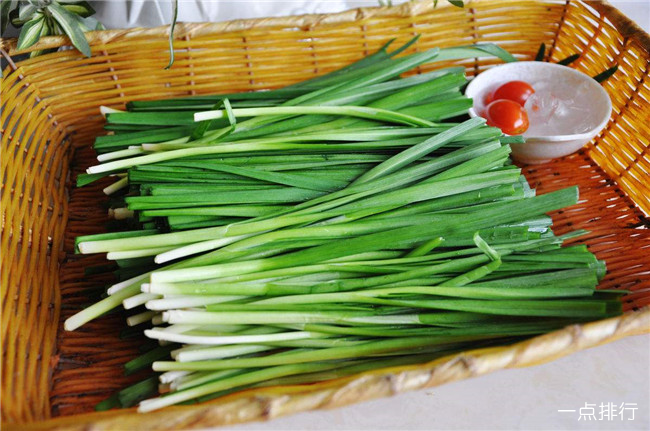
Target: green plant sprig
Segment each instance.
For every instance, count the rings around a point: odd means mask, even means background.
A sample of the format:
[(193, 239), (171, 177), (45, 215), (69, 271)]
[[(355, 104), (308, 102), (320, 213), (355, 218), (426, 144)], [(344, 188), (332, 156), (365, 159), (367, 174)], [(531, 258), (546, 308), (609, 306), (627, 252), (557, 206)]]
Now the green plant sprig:
[[(9, 22), (17, 28), (22, 28), (17, 45), (17, 50), (25, 50), (32, 46), (43, 37), (57, 35), (67, 35), (74, 47), (89, 58), (92, 52), (84, 32), (95, 30), (103, 30), (104, 26), (92, 16), (96, 12), (87, 1), (59, 0), (32, 0), (26, 1), (2, 0), (1, 5), (2, 35), (5, 31)], [(31, 58), (53, 50), (37, 50), (30, 53)]]

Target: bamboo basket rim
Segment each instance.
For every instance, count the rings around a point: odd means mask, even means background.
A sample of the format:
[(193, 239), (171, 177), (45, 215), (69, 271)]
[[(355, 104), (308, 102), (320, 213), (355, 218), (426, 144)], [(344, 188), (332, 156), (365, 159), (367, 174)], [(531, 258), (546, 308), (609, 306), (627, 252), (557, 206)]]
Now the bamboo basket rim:
[[(178, 416), (188, 424), (195, 423), (206, 425), (214, 411), (219, 410), (222, 417), (229, 417), (232, 423), (255, 419), (269, 419), (290, 413), (321, 408), (333, 408), (365, 400), (481, 375), (497, 370), (541, 364), (581, 350), (614, 341), (629, 336), (650, 333), (650, 306), (617, 317), (581, 325), (574, 325), (506, 347), (473, 350), (447, 356), (426, 364), (390, 368), (360, 374), (304, 387), (291, 386), (278, 389), (256, 389), (254, 393), (246, 391), (199, 405), (173, 407), (144, 415), (134, 413), (133, 409), (65, 416), (34, 423), (4, 424), (9, 430), (52, 429), (112, 429), (134, 427), (145, 422), (149, 425), (170, 426)], [(212, 34), (281, 27), (293, 27), (308, 28), (315, 25), (351, 23), (367, 18), (417, 15), (431, 8), (431, 0), (421, 0), (390, 7), (360, 8), (334, 14), (321, 14), (241, 20), (216, 23), (178, 23), (175, 32), (175, 39), (179, 40)], [(581, 0), (609, 19), (623, 37), (636, 41), (643, 50), (650, 53), (650, 36), (617, 9), (605, 1)], [(149, 29), (141, 28), (86, 32), (91, 46), (115, 42), (157, 37), (168, 37), (169, 25)], [(17, 39), (0, 39), (0, 49), (4, 54), (13, 55), (71, 44), (65, 36), (55, 36), (42, 39), (27, 50), (15, 51)], [(238, 409), (244, 405), (251, 405), (254, 411), (248, 419), (238, 417)], [(375, 385), (372, 394), (354, 389), (359, 385)], [(481, 2), (490, 0), (470, 0), (467, 6)], [(501, 0), (505, 3), (515, 3), (519, 0)], [(439, 7), (454, 7), (443, 2)], [(410, 379), (401, 379), (407, 373)], [(410, 375), (421, 377), (412, 380)]]
[[(193, 23), (181, 22), (177, 23), (174, 32), (174, 39), (179, 40), (217, 33), (224, 33), (276, 27), (293, 27), (308, 28), (316, 25), (339, 24), (353, 22), (367, 18), (416, 15), (431, 8), (430, 0), (418, 0), (406, 2), (396, 6), (362, 7), (331, 14), (309, 14), (277, 17), (235, 20), (212, 23)], [(646, 52), (650, 52), (650, 34), (646, 33), (641, 27), (605, 0), (581, 0), (586, 4), (592, 7), (609, 19), (624, 38), (635, 40)], [(170, 25), (148, 28), (139, 27), (128, 29), (117, 29), (86, 32), (86, 36), (90, 45), (101, 45), (113, 42), (134, 39), (158, 37), (168, 37)], [(0, 48), (10, 56), (40, 50), (65, 46), (71, 44), (68, 37), (59, 35), (42, 38), (35, 44), (26, 49), (16, 50), (18, 38), (0, 38)], [(466, 6), (476, 3), (490, 0), (469, 0)], [(455, 7), (448, 3), (441, 3), (438, 8)], [(520, 0), (502, 0), (502, 1), (515, 3)]]

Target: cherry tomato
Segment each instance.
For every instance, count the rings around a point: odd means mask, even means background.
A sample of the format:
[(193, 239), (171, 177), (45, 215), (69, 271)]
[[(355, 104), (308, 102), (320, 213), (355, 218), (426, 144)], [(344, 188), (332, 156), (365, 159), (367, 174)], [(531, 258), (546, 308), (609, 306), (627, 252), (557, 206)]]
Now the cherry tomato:
[(495, 100), (504, 99), (516, 102), (522, 106), (524, 106), (526, 101), (530, 95), (532, 95), (535, 91), (531, 85), (523, 81), (511, 81), (502, 85), (488, 97), (487, 104)]
[(503, 133), (510, 135), (518, 135), (523, 133), (529, 128), (529, 122), (527, 114), (524, 108), (514, 101), (504, 99), (500, 99), (492, 102), (488, 105), (484, 113), (488, 125), (500, 128)]

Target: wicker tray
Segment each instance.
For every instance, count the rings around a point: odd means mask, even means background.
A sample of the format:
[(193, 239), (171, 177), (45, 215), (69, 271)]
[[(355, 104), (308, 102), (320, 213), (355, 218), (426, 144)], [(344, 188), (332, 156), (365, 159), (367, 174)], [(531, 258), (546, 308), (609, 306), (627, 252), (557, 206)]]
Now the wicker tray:
[[(607, 3), (575, 1), (469, 1), (464, 10), (450, 7), (443, 1), (434, 12), (431, 0), (424, 0), (390, 8), (359, 9), (332, 15), (313, 15), (207, 24), (180, 24), (176, 30), (176, 61), (171, 71), (162, 70), (167, 60), (167, 27), (89, 33), (93, 56), (87, 59), (71, 49), (11, 64), (4, 72), (2, 87), (2, 350), (2, 422), (9, 429), (186, 429), (265, 419), (315, 408), (328, 408), (471, 377), (506, 368), (533, 365), (629, 335), (650, 332), (650, 236), (648, 214), (650, 210), (650, 37)], [(319, 384), (246, 391), (203, 405), (169, 408), (143, 416), (130, 409), (91, 414), (93, 404), (141, 376), (123, 377), (122, 364), (137, 354), (140, 339), (119, 339), (124, 319), (118, 313), (98, 320), (73, 333), (63, 332), (61, 322), (88, 301), (86, 289), (109, 280), (83, 276), (83, 267), (101, 263), (102, 256), (75, 256), (72, 248), (75, 235), (101, 232), (107, 216), (100, 204), (102, 184), (81, 190), (72, 187), (75, 176), (91, 163), (94, 156), (90, 146), (104, 124), (97, 108), (100, 104), (121, 107), (127, 100), (275, 88), (335, 69), (373, 51), (391, 37), (403, 43), (417, 33), (422, 35), (414, 49), (489, 41), (499, 43), (522, 59), (531, 59), (542, 41), (552, 61), (580, 52), (575, 68), (593, 75), (617, 63), (621, 69), (605, 84), (615, 106), (609, 126), (582, 152), (547, 164), (523, 168), (530, 183), (542, 193), (573, 184), (580, 185), (581, 203), (553, 215), (556, 233), (582, 228), (592, 231), (585, 241), (598, 257), (607, 261), (609, 272), (600, 287), (631, 290), (624, 299), (625, 316), (580, 326), (573, 326), (508, 347), (478, 350), (448, 357), (425, 365), (388, 369)], [(492, 61), (463, 61), (471, 76), (492, 65)], [(30, 49), (69, 45), (68, 39), (52, 36)], [(2, 54), (15, 55), (15, 40), (1, 40)]]

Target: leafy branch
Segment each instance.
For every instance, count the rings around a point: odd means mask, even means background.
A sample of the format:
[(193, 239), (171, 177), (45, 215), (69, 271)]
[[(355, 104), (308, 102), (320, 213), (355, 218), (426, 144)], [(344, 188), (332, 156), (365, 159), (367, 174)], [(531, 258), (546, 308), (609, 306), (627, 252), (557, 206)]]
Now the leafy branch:
[[(37, 41), (46, 36), (63, 35), (68, 36), (73, 46), (86, 56), (92, 55), (84, 31), (103, 30), (104, 26), (92, 16), (96, 12), (87, 1), (71, 0), (3, 0), (0, 4), (0, 18), (2, 25), (0, 34), (4, 34), (10, 21), (15, 28), (21, 28), (17, 45), (17, 50), (24, 50), (34, 45)], [(32, 51), (29, 57), (34, 57), (54, 50), (53, 49)]]

